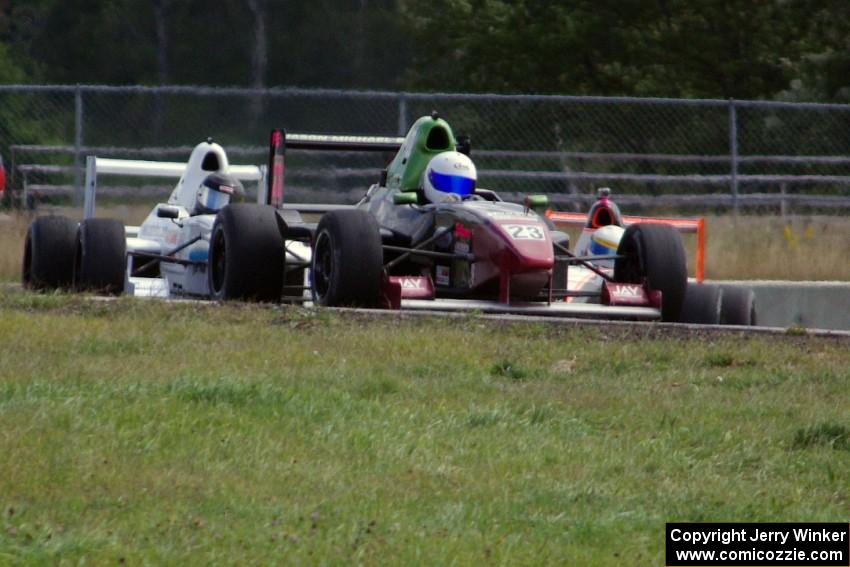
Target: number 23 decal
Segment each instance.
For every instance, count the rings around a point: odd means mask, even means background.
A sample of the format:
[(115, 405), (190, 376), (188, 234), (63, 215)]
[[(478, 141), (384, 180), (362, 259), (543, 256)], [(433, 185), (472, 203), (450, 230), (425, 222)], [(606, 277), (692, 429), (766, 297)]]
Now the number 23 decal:
[(531, 225), (503, 225), (503, 227), (510, 235), (513, 239), (520, 240), (524, 240), (528, 239), (533, 240), (544, 240), (544, 233), (539, 226)]

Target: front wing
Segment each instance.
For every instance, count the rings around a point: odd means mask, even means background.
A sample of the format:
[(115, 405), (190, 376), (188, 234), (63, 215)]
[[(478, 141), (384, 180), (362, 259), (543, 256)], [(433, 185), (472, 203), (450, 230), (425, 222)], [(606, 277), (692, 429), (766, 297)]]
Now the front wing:
[(431, 311), (473, 311), (495, 314), (510, 314), (605, 319), (650, 320), (661, 320), (661, 310), (653, 307), (625, 306), (612, 306), (592, 303), (564, 302), (554, 302), (550, 304), (538, 302), (529, 302), (505, 304), (497, 301), (450, 299), (421, 300), (417, 299), (402, 299), (401, 304), (402, 310)]

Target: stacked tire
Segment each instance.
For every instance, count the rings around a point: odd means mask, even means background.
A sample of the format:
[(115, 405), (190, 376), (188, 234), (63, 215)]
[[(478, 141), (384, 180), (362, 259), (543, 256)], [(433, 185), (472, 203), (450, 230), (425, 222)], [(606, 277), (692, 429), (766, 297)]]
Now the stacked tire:
[(35, 219), (28, 228), (22, 262), (22, 283), (25, 288), (39, 290), (71, 289), (119, 295), (124, 288), (126, 257), (126, 243), (124, 225), (115, 219), (87, 219), (79, 223), (62, 216), (47, 216)]
[(36, 290), (67, 289), (72, 288), (78, 224), (70, 219), (60, 216), (47, 216), (36, 218), (30, 225), (27, 231), (22, 262), (22, 283), (25, 288)]
[(680, 321), (684, 323), (718, 325), (751, 326), (756, 324), (755, 305), (754, 293), (752, 289), (740, 286), (720, 286), (712, 284), (704, 284), (690, 283), (688, 287)]

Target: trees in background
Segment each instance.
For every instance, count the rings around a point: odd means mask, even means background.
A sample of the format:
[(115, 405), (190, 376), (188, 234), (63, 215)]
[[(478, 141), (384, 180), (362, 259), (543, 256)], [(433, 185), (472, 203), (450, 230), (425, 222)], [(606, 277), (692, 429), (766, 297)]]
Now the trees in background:
[(311, 0), (98, 0), (0, 0), (0, 81), (23, 82), (137, 84), (193, 84), (263, 86), (318, 86), (323, 87), (693, 97), (778, 98), (794, 100), (850, 100), (850, 5), (844, 0), (435, 0)]
[[(467, 79), (474, 90), (518, 90), (532, 92), (611, 95), (762, 98), (769, 97), (789, 84), (784, 60), (793, 58), (795, 47), (787, 42), (794, 25), (782, 5), (788, 2), (740, 0), (575, 0), (568, 2), (550, 2), (535, 0), (434, 0), (428, 3), (410, 2), (407, 7), (418, 23), (417, 32), (433, 39), (438, 48), (418, 51), (413, 83), (431, 89), (453, 70)], [(422, 74), (419, 69), (438, 68), (440, 73)]]

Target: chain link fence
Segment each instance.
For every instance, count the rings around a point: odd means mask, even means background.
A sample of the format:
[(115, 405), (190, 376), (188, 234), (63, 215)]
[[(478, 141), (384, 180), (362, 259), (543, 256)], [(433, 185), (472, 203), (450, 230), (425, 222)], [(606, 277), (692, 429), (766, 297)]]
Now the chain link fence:
[[(470, 135), (481, 185), (515, 198), (527, 193), (547, 193), (558, 208), (583, 208), (595, 198), (596, 187), (611, 186), (618, 201), (630, 210), (708, 212), (727, 210), (765, 212), (843, 212), (850, 208), (850, 105), (767, 102), (553, 96), (375, 92), (316, 89), (257, 89), (187, 87), (28, 86), (0, 85), (0, 144), (10, 184), (6, 204), (34, 203), (36, 198), (80, 200), (85, 155), (183, 161), (196, 143), (211, 137), (224, 146), (234, 163), (264, 164), (266, 157), (265, 142), (271, 127), (285, 127), (288, 132), (402, 136), (415, 119), (436, 110), (451, 123), (456, 135)], [(336, 152), (291, 151), (287, 159), (288, 198), (296, 201), (327, 200), (354, 202), (375, 181), (389, 156)], [(125, 180), (99, 179), (100, 188), (114, 185), (122, 199), (139, 191)]]

